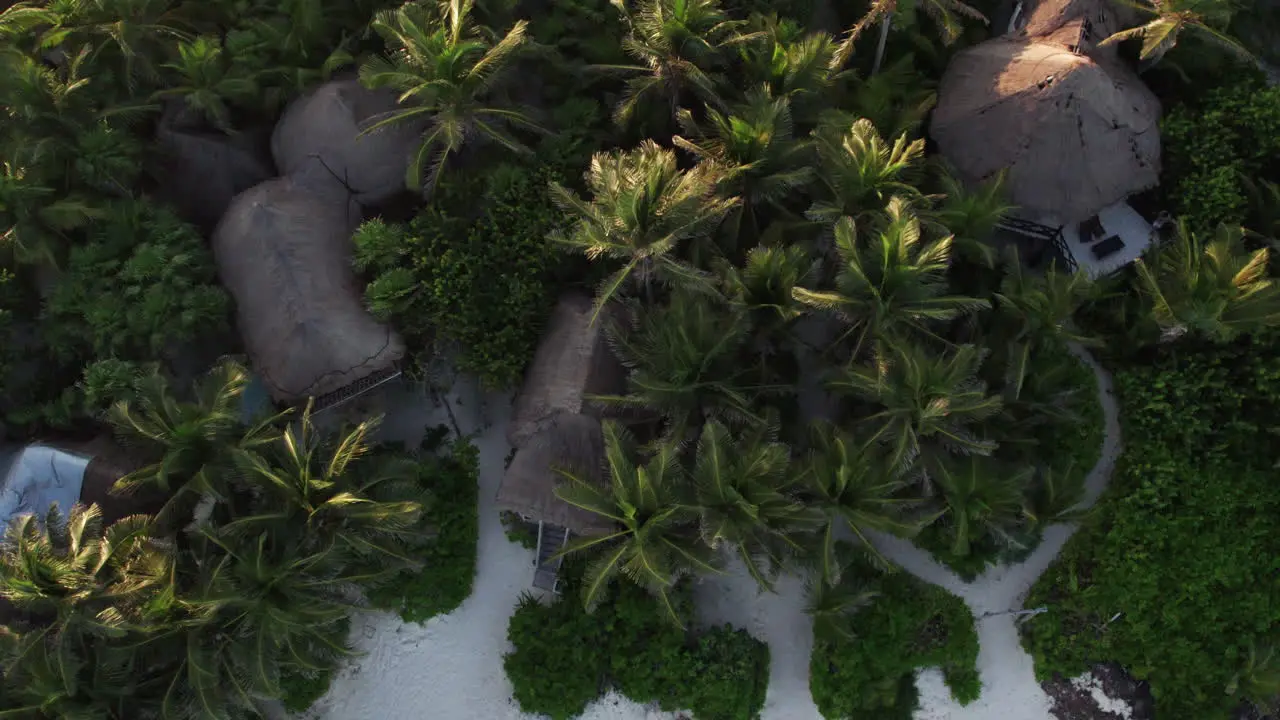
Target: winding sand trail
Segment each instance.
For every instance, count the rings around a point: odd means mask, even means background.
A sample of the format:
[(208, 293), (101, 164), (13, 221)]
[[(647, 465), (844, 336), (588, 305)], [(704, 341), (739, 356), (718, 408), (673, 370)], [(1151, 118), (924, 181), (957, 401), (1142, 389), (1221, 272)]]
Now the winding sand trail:
[[(512, 688), (502, 668), (502, 656), (510, 649), (505, 636), (508, 618), (532, 579), (532, 553), (507, 539), (493, 501), (508, 449), (504, 430), (510, 410), (509, 398), (484, 394), (464, 380), (450, 394), (449, 408), (463, 433), (472, 435), (480, 450), (479, 541), (474, 593), (455, 612), (422, 625), (406, 624), (390, 613), (364, 612), (353, 619), (352, 640), (361, 656), (341, 669), (325, 697), (303, 717), (307, 720), (526, 720), (511, 698)], [(1022, 564), (994, 568), (968, 584), (907, 541), (885, 536), (874, 538), (878, 548), (907, 571), (961, 597), (976, 616), (981, 645), (979, 665), (984, 691), (976, 702), (965, 708), (952, 701), (938, 671), (924, 671), (918, 679), (922, 701), (915, 720), (1050, 720), (1050, 701), (1035, 680), (1030, 657), (1022, 649), (1012, 614), (1076, 528), (1054, 525), (1035, 552)], [(732, 623), (770, 644), (771, 668), (763, 720), (821, 720), (809, 691), (809, 666), (813, 625), (804, 611), (804, 582), (793, 574), (780, 578), (773, 593), (761, 592), (739, 563), (724, 575), (705, 578), (696, 586), (700, 618), (707, 623)], [(1081, 347), (1071, 348), (1095, 373), (1105, 422), (1104, 443), (1100, 459), (1087, 478), (1087, 504), (1092, 504), (1105, 488), (1120, 450), (1120, 425), (1110, 377)], [(389, 398), (383, 436), (415, 444), (424, 427), (450, 421), (445, 408), (419, 392)], [(591, 705), (582, 720), (671, 720), (682, 715), (658, 712), (611, 694)]]

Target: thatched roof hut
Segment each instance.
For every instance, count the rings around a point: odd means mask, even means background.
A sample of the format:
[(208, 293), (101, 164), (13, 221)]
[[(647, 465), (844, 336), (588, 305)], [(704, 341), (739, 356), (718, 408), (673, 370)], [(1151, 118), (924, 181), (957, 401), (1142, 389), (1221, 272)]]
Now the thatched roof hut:
[(1003, 170), (1009, 172), (1006, 187), (1013, 203), (1028, 212), (1070, 222), (1086, 219), (1111, 204), (1157, 184), (1160, 169), (1159, 102), (1130, 69), (1103, 56), (1093, 57), (1051, 42), (998, 38), (961, 51), (953, 58), (943, 78), (930, 132), (963, 180), (975, 183), (985, 181)]
[(276, 401), (293, 404), (342, 389), (358, 381), (392, 369), (403, 354), (403, 343), (395, 331), (368, 315), (350, 263), (351, 235), (361, 216), (357, 204), (340, 184), (328, 187), (291, 178), (275, 178), (238, 195), (215, 230), (212, 243), (222, 281), (237, 302), (239, 328), (252, 363)]
[(603, 482), (604, 460), (603, 436), (600, 419), (582, 414), (560, 413), (544, 422), (539, 431), (527, 440), (517, 451), (501, 482), (496, 498), (499, 510), (514, 512), (526, 518), (564, 527), (580, 535), (600, 534), (609, 531), (610, 524), (599, 516), (563, 502), (554, 494), (554, 489), (564, 481), (557, 468), (596, 482)]
[(625, 372), (608, 345), (605, 329), (612, 318), (607, 311), (600, 314), (595, 323), (591, 323), (594, 306), (592, 298), (582, 293), (568, 292), (560, 298), (526, 375), (524, 384), (516, 401), (508, 430), (508, 440), (514, 446), (521, 447), (557, 415), (584, 413), (598, 415), (598, 408), (591, 403), (589, 396), (620, 393), (625, 387)]

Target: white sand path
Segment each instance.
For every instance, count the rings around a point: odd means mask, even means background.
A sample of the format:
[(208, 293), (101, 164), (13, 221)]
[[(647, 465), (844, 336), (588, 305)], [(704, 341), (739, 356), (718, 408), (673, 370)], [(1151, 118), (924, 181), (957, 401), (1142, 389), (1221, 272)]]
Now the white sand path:
[[(520, 595), (530, 588), (532, 553), (507, 540), (493, 501), (508, 450), (504, 432), (510, 406), (508, 398), (482, 394), (462, 381), (451, 394), (451, 407), (463, 433), (473, 433), (480, 451), (479, 536), (476, 578), (472, 594), (457, 611), (422, 625), (406, 624), (388, 613), (364, 613), (353, 621), (353, 641), (362, 657), (343, 668), (325, 697), (306, 715), (307, 720), (525, 720), (511, 698), (511, 687), (501, 665), (508, 648), (506, 625)], [(908, 572), (961, 596), (978, 620), (982, 697), (966, 708), (952, 701), (938, 671), (920, 673), (921, 706), (915, 720), (1050, 720), (1050, 701), (1034, 678), (1031, 659), (1021, 647), (1011, 610), (1018, 610), (1029, 589), (1061, 549), (1075, 527), (1055, 526), (1047, 530), (1043, 543), (1023, 564), (994, 568), (968, 584), (910, 543), (891, 537), (878, 537), (875, 544)], [(762, 593), (738, 563), (726, 575), (704, 578), (696, 588), (701, 620), (708, 623), (730, 622), (768, 643), (771, 651), (770, 683), (762, 716), (765, 720), (820, 720), (808, 689), (812, 625), (804, 610), (803, 581), (792, 575), (781, 577), (774, 593)], [(1104, 489), (1120, 449), (1120, 428), (1109, 375), (1080, 348), (1071, 348), (1096, 372), (1105, 423), (1105, 440), (1101, 458), (1087, 479), (1090, 505)], [(421, 395), (395, 399), (401, 407), (388, 408), (388, 436), (415, 442), (423, 427), (449, 421), (446, 414)], [(612, 694), (590, 706), (583, 720), (670, 720), (679, 714), (657, 712)]]

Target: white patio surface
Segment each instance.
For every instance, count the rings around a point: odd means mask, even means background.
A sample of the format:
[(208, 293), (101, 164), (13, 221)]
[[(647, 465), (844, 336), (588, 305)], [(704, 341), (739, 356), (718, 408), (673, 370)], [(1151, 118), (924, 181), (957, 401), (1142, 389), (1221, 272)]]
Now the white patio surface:
[(1057, 227), (1061, 225), (1064, 241), (1080, 269), (1093, 278), (1098, 278), (1112, 273), (1133, 262), (1143, 255), (1153, 242), (1154, 231), (1151, 225), (1123, 199), (1101, 210), (1098, 216), (1104, 230), (1103, 239), (1117, 234), (1123, 242), (1125, 247), (1100, 261), (1092, 254), (1092, 247), (1103, 240), (1090, 243), (1082, 242), (1079, 233), (1079, 223), (1063, 223), (1054, 217), (1042, 217), (1036, 221), (1051, 227)]

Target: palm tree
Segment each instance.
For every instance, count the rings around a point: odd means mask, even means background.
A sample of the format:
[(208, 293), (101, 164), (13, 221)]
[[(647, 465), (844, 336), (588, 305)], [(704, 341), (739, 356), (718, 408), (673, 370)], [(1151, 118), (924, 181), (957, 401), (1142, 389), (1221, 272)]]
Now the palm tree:
[(879, 592), (861, 585), (861, 578), (844, 568), (836, 575), (839, 579), (835, 581), (821, 573), (806, 584), (806, 600), (805, 611), (813, 620), (813, 633), (815, 638), (837, 638), (853, 639), (855, 635), (850, 621), (857, 612), (871, 603), (879, 596)]
[(892, 197), (902, 197), (906, 201), (913, 201), (921, 195), (913, 183), (924, 152), (924, 140), (909, 141), (906, 135), (900, 136), (889, 146), (870, 121), (864, 118), (848, 126), (826, 122), (813, 134), (818, 157), (818, 176), (825, 188), (828, 199), (816, 201), (806, 214), (812, 221), (833, 225), (844, 216), (859, 218), (870, 212), (884, 209)]
[(494, 104), (490, 96), (524, 42), (528, 23), (520, 20), (500, 39), (470, 21), (474, 0), (442, 0), (433, 7), (424, 2), (408, 3), (397, 9), (380, 11), (370, 25), (387, 44), (388, 56), (373, 56), (360, 66), (360, 81), (369, 88), (389, 88), (399, 92), (400, 107), (369, 127), (365, 132), (374, 132), (390, 124), (410, 122), (427, 125), (406, 177), (406, 184), (413, 190), (424, 189), (423, 170), (430, 169), (426, 190), (434, 189), (449, 159), (475, 138), (493, 141), (512, 153), (527, 154), (530, 150), (508, 132), (508, 127), (542, 131), (526, 112)]
[(149, 517), (131, 515), (103, 529), (99, 507), (76, 505), (64, 516), (58, 508), (52, 508), (41, 521), (29, 513), (12, 519), (0, 548), (0, 595), (19, 609), (50, 620), (50, 626), (59, 632), (110, 638), (121, 637), (136, 620), (141, 606), (167, 582), (173, 559), (148, 536)]
[(882, 565), (888, 564), (869, 541), (868, 530), (903, 536), (915, 535), (921, 525), (909, 515), (920, 502), (909, 494), (909, 483), (871, 443), (861, 443), (827, 423), (816, 423), (811, 430), (811, 450), (803, 473), (804, 493), (802, 497), (805, 504), (821, 513), (823, 519), (814, 554), (824, 585), (839, 585), (845, 565), (840, 558), (838, 535), (846, 526), (866, 550)]
[(758, 246), (749, 251), (742, 268), (724, 262), (722, 270), (722, 282), (726, 296), (732, 304), (742, 309), (750, 319), (752, 327), (756, 330), (758, 350), (766, 353), (776, 350), (774, 340), (776, 334), (802, 315), (805, 307), (795, 297), (794, 289), (814, 279), (819, 265), (800, 244), (782, 247)]
[[(899, 11), (899, 0), (873, 0), (867, 12), (846, 34), (841, 43), (838, 55), (841, 68), (852, 55), (854, 44), (870, 26), (880, 23), (880, 33), (871, 73), (876, 74), (880, 69), (883, 59), (889, 31)], [(960, 0), (921, 0), (913, 4), (912, 11), (918, 11), (921, 5), (924, 11), (937, 26), (942, 43), (949, 46), (957, 40), (962, 32), (961, 18), (981, 20), (985, 25), (989, 21), (980, 11)]]
[(866, 118), (879, 130), (892, 137), (903, 136), (920, 137), (923, 123), (936, 103), (935, 83), (918, 70), (912, 56), (905, 56), (875, 75), (854, 78), (849, 100), (838, 109), (827, 110), (824, 114), (826, 122), (847, 127), (860, 118)]
[(178, 60), (164, 65), (178, 76), (179, 80), (172, 86), (154, 93), (154, 97), (177, 97), (182, 99), (185, 106), (224, 132), (232, 133), (229, 104), (254, 98), (260, 91), (255, 78), (238, 76), (235, 68), (225, 55), (220, 39), (201, 36), (192, 41), (178, 43)]
[(60, 195), (55, 189), (29, 176), (26, 169), (6, 162), (0, 169), (0, 251), (18, 263), (31, 264), (45, 263), (54, 267), (60, 266), (69, 244), (68, 233), (84, 227), (104, 213), (85, 197), (77, 194)]
[(706, 285), (707, 279), (697, 270), (681, 261), (677, 256), (681, 243), (709, 236), (739, 200), (716, 195), (722, 172), (710, 163), (702, 163), (689, 170), (680, 170), (674, 153), (647, 139), (636, 150), (594, 154), (585, 178), (593, 197), (585, 202), (574, 191), (552, 182), (551, 193), (556, 203), (577, 220), (569, 233), (553, 233), (552, 240), (583, 252), (590, 259), (608, 258), (622, 260), (625, 265), (606, 279), (599, 290), (592, 322), (598, 318), (600, 310), (628, 284), (643, 292), (651, 302), (654, 283), (681, 285)]
[(1227, 694), (1240, 697), (1252, 703), (1262, 712), (1273, 713), (1280, 709), (1280, 655), (1275, 644), (1262, 638), (1254, 638), (1249, 641), (1246, 652), (1239, 669), (1228, 682), (1226, 689)]
[(1149, 300), (1154, 318), (1168, 337), (1176, 337), (1188, 332), (1219, 342), (1226, 342), (1241, 334), (1280, 324), (1280, 288), (1268, 275), (1269, 250), (1265, 247), (1251, 252), (1244, 247), (1244, 232), (1238, 228), (1222, 226), (1208, 243), (1201, 243), (1184, 222), (1179, 222), (1176, 236), (1170, 247), (1159, 248), (1150, 256), (1136, 262), (1140, 289)]
[(959, 557), (969, 556), (973, 544), (989, 536), (1007, 545), (1016, 544), (1012, 537), (1015, 526), (1024, 519), (1024, 493), (1031, 483), (1035, 471), (1029, 467), (1015, 469), (999, 464), (988, 458), (972, 456), (960, 459), (948, 459), (930, 464), (930, 478), (940, 490), (945, 509), (941, 518), (945, 535), (951, 538), (950, 554)]
[(155, 629), (148, 616), (152, 602), (172, 592), (173, 557), (164, 546), (148, 537), (149, 519), (143, 516), (126, 517), (103, 530), (99, 508), (76, 505), (65, 516), (54, 506), (41, 522), (29, 514), (13, 518), (0, 547), (0, 596), (34, 617), (42, 627), (20, 636), (0, 627), (6, 684), (15, 707), (1, 714), (7, 717), (143, 717), (154, 700), (144, 686), (148, 669), (136, 647)]
[(612, 0), (627, 26), (628, 34), (623, 41), (623, 49), (638, 65), (601, 67), (640, 74), (627, 82), (627, 88), (613, 115), (619, 125), (628, 125), (642, 106), (654, 100), (664, 102), (669, 110), (668, 116), (674, 119), (679, 107), (687, 101), (690, 93), (713, 106), (718, 104), (712, 72), (721, 61), (720, 53), (726, 46), (744, 41), (747, 37), (736, 32), (742, 22), (729, 20), (720, 7), (719, 0), (642, 0), (637, 12), (629, 11), (624, 0)]
[(1078, 522), (1087, 516), (1090, 512), (1082, 506), (1087, 494), (1086, 475), (1070, 465), (1058, 470), (1042, 466), (1024, 496), (1023, 503), (1023, 514), (1033, 530), (1041, 530), (1050, 525), (1059, 523)]
[(196, 385), (193, 402), (184, 402), (175, 398), (165, 377), (157, 372), (138, 380), (135, 399), (118, 402), (108, 412), (109, 421), (124, 438), (140, 442), (160, 455), (158, 460), (124, 476), (115, 485), (113, 492), (128, 494), (148, 485), (172, 495), (157, 517), (163, 526), (178, 520), (185, 509), (201, 495), (225, 499), (233, 479), (231, 448), (250, 449), (273, 441), (278, 436), (272, 427), (279, 416), (271, 417), (248, 429), (241, 423), (241, 397), (251, 378), (245, 368), (234, 361), (224, 360)]
[(218, 523), (215, 532), (219, 537), (241, 537), (267, 533), (274, 539), (296, 538), (304, 550), (339, 549), (355, 557), (370, 577), (420, 564), (405, 553), (406, 546), (420, 545), (425, 536), (417, 527), (428, 498), (417, 481), (418, 465), (410, 459), (398, 457), (365, 457), (370, 448), (368, 437), (377, 427), (377, 420), (366, 420), (332, 440), (315, 430), (309, 407), (298, 421), (287, 427), (279, 441), (263, 447), (234, 449), (234, 461), (243, 482), (254, 491), (253, 507), (235, 512), (233, 517)]
[(1034, 355), (1038, 351), (1061, 353), (1068, 343), (1094, 344), (1095, 340), (1075, 325), (1073, 316), (1085, 302), (1097, 295), (1097, 285), (1083, 272), (1065, 273), (1052, 266), (1041, 274), (1033, 274), (1025, 269), (1015, 254), (1013, 261), (1009, 263), (999, 292), (995, 294), (997, 305), (997, 334), (993, 344), (1003, 349), (1006, 361), (1008, 384), (1014, 398), (1018, 396)]
[(663, 445), (642, 466), (633, 461), (634, 453), (632, 438), (612, 421), (606, 421), (603, 426), (609, 485), (604, 487), (585, 477), (566, 471), (560, 471), (569, 484), (555, 488), (556, 496), (570, 504), (599, 516), (617, 526), (611, 533), (574, 540), (559, 555), (585, 553), (592, 556), (583, 577), (583, 603), (589, 611), (595, 608), (612, 582), (621, 574), (658, 597), (669, 616), (677, 624), (681, 624), (669, 592), (679, 578), (694, 571), (715, 572), (714, 555), (699, 538), (693, 524), (697, 519), (697, 511), (683, 502), (681, 487), (684, 481), (675, 446)]
[(616, 354), (629, 371), (626, 396), (597, 396), (599, 402), (657, 413), (665, 424), (664, 437), (681, 443), (707, 419), (720, 419), (734, 426), (760, 425), (761, 419), (752, 404), (757, 393), (781, 388), (744, 387), (740, 384), (749, 368), (744, 365), (740, 354), (749, 337), (751, 327), (742, 313), (724, 308), (705, 298), (678, 290), (666, 306), (649, 308), (637, 313), (630, 327), (612, 325), (608, 331)]
[(841, 261), (834, 288), (827, 290), (798, 287), (793, 290), (796, 300), (811, 307), (836, 314), (859, 335), (852, 357), (857, 357), (868, 337), (878, 342), (899, 342), (921, 337), (934, 337), (930, 324), (953, 319), (989, 306), (986, 300), (950, 295), (947, 275), (953, 238), (927, 239), (915, 214), (901, 198), (894, 198), (887, 209), (887, 222), (874, 241), (859, 243), (853, 219), (842, 217), (835, 226), (836, 247)]
[(794, 138), (789, 99), (772, 97), (766, 88), (757, 88), (747, 94), (745, 101), (727, 116), (709, 107), (706, 112), (706, 127), (701, 127), (690, 111), (680, 110), (679, 122), (687, 137), (674, 136), (673, 143), (696, 157), (721, 169), (719, 192), (722, 197), (741, 197), (741, 203), (734, 208), (727, 226), (729, 237), (737, 239), (742, 237), (744, 215), (750, 240), (759, 236), (759, 211), (766, 207), (783, 210), (783, 202), (813, 180), (808, 143)]
[(988, 394), (987, 386), (978, 376), (986, 351), (972, 345), (962, 345), (942, 355), (912, 346), (878, 346), (873, 366), (854, 364), (846, 369), (842, 378), (829, 384), (834, 388), (851, 393), (881, 408), (863, 420), (874, 439), (889, 446), (891, 464), (902, 472), (914, 464), (926, 447), (935, 447), (955, 453), (989, 455), (997, 445), (982, 436), (975, 426), (999, 412), (1001, 404), (1000, 396)]
[(955, 237), (955, 244), (959, 254), (990, 269), (995, 269), (998, 260), (994, 246), (989, 242), (999, 222), (1015, 208), (1006, 201), (1004, 184), (1006, 175), (1003, 170), (974, 190), (958, 180), (952, 172), (941, 172), (942, 198), (936, 207), (928, 212), (928, 217)]
[(184, 8), (177, 0), (83, 0), (70, 4), (69, 12), (62, 16), (56, 29), (51, 29), (50, 34), (64, 33), (69, 30), (71, 35), (96, 45), (90, 55), (90, 62), (100, 68), (103, 63), (118, 69), (117, 78), (123, 80), (131, 95), (135, 89), (139, 78), (153, 84), (159, 80), (159, 73), (151, 58), (163, 57), (166, 44), (175, 40), (188, 40), (190, 36), (185, 29), (188, 25), (182, 15)]
[(801, 546), (792, 537), (793, 533), (813, 523), (816, 517), (789, 493), (794, 482), (788, 447), (775, 441), (773, 430), (755, 431), (735, 440), (723, 424), (713, 421), (705, 424), (697, 445), (696, 462), (690, 478), (695, 489), (695, 505), (701, 517), (700, 529), (703, 540), (713, 549), (726, 546), (740, 557), (751, 574), (763, 587), (771, 589), (770, 579), (783, 564), (785, 558), (799, 551)]
[(1181, 32), (1189, 32), (1245, 60), (1252, 60), (1253, 56), (1241, 44), (1218, 29), (1226, 27), (1235, 11), (1236, 5), (1228, 0), (1124, 0), (1124, 4), (1153, 15), (1152, 19), (1142, 25), (1117, 32), (1099, 43), (1104, 46), (1139, 37), (1143, 42), (1139, 57), (1150, 67), (1160, 61), (1176, 44)]
[(798, 120), (806, 124), (815, 121), (817, 108), (829, 105), (829, 93), (833, 84), (841, 75), (835, 65), (836, 43), (829, 34), (809, 31), (795, 21), (775, 16), (765, 17), (756, 15), (749, 21), (751, 41), (738, 44), (737, 48), (744, 78), (742, 84), (725, 90), (736, 95), (742, 87), (763, 86), (771, 97), (788, 99)]

